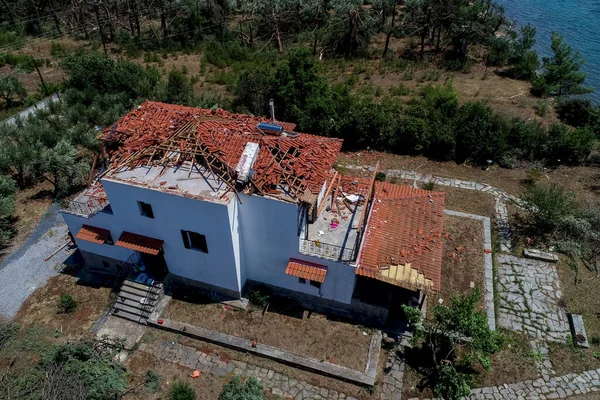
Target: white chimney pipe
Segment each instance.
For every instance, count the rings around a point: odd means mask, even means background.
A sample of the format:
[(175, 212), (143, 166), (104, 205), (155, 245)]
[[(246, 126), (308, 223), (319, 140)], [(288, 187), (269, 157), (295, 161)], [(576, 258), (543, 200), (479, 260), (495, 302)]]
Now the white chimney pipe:
[(275, 117), (274, 104), (274, 100), (272, 99), (269, 100), (269, 106), (271, 119), (274, 123), (275, 121)]

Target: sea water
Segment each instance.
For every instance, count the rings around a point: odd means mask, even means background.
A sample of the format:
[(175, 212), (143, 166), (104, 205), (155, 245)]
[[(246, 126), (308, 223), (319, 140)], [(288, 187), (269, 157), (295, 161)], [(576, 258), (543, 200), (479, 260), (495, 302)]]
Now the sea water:
[(579, 51), (586, 61), (582, 70), (588, 74), (585, 84), (595, 89), (594, 93), (587, 96), (597, 104), (600, 104), (600, 0), (495, 0), (499, 4), (504, 6), (507, 17), (515, 21), (520, 26), (529, 23), (537, 29), (537, 43), (535, 48), (541, 57), (551, 55), (550, 42), (551, 31), (555, 31), (562, 35), (567, 43), (575, 50)]

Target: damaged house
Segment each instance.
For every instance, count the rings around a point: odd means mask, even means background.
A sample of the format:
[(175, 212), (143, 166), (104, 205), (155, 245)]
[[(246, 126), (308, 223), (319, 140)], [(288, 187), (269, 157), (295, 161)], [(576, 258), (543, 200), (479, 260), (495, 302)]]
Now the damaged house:
[(440, 290), (444, 194), (377, 181), (374, 175), (369, 179), (346, 176), (334, 170), (333, 165), (342, 146), (342, 140), (295, 132), (293, 124), (252, 116), (152, 102), (145, 102), (100, 134), (107, 163), (98, 178), (63, 210), (63, 215), (88, 268), (125, 274), (140, 270), (153, 279), (191, 287), (235, 299), (241, 298), (246, 288), (253, 285), (267, 286), (273, 291), (319, 308), (357, 317), (364, 316), (381, 321), (394, 317), (400, 305)]

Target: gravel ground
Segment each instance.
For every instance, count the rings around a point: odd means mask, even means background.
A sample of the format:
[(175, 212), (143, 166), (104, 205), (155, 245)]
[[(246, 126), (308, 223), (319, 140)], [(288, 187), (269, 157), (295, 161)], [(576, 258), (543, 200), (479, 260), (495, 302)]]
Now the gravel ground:
[(69, 245), (47, 261), (43, 261), (47, 257), (61, 245), (65, 243), (65, 236), (68, 231), (67, 227), (56, 205), (52, 205), (48, 212), (42, 216), (34, 231), (26, 243), (16, 251), (7, 257), (0, 267), (0, 315), (11, 318), (15, 315), (24, 301), (35, 289), (44, 285), (48, 279), (59, 273), (59, 267), (71, 257), (73, 253)]

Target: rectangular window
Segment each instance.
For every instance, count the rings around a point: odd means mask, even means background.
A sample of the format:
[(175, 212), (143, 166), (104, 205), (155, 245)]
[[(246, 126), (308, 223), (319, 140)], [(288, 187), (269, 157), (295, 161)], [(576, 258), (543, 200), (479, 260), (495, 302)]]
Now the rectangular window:
[(110, 236), (110, 232), (106, 238), (104, 243), (110, 245), (114, 245), (114, 242), (111, 235)]
[(150, 204), (139, 201), (138, 200), (138, 205), (140, 210), (140, 214), (143, 216), (150, 218), (154, 218), (152, 207)]
[(321, 282), (310, 280), (310, 285), (320, 289), (321, 287)]
[(109, 269), (110, 268), (110, 264), (108, 262), (104, 261), (102, 261), (102, 264), (105, 269)]
[(197, 250), (205, 253), (209, 253), (208, 252), (207, 244), (205, 235), (200, 234), (195, 232), (181, 230), (182, 237), (185, 248)]
[(304, 278), (299, 278), (299, 280), (298, 280), (300, 284), (306, 284), (306, 279)]

